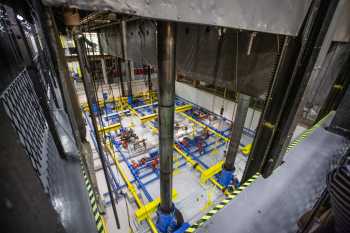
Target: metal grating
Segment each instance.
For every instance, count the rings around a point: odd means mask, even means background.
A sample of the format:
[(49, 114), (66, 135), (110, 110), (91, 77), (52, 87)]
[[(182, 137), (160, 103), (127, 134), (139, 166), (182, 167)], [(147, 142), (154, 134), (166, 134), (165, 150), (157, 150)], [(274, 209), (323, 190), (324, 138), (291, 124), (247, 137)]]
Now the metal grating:
[(18, 135), (19, 140), (23, 146), (28, 157), (31, 161), (34, 169), (38, 175), (47, 193), (49, 189), (48, 187), (47, 158), (48, 151), (43, 149), (46, 133), (48, 133), (48, 126), (40, 105), (31, 80), (26, 69), (24, 69), (13, 81), (1, 95), (0, 100)]

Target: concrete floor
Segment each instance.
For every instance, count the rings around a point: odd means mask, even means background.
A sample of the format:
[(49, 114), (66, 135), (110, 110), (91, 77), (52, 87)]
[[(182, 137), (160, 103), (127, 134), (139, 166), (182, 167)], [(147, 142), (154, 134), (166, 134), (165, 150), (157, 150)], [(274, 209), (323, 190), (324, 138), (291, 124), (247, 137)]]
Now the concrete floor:
[[(219, 201), (223, 198), (223, 193), (210, 183), (204, 185), (199, 183), (200, 173), (194, 170), (192, 166), (187, 164), (187, 165), (174, 170), (173, 186), (176, 190), (178, 195), (174, 202), (176, 206), (182, 213), (186, 221), (193, 222), (202, 216), (208, 209), (212, 205)], [(122, 228), (117, 231), (110, 204), (107, 208), (106, 218), (108, 226), (111, 232), (125, 232), (129, 227), (128, 214), (130, 217), (131, 226), (135, 232), (141, 232), (148, 231), (148, 227), (146, 223), (139, 224), (132, 214), (137, 208), (132, 198), (125, 198), (118, 201), (117, 207)], [(158, 146), (158, 135), (153, 134), (150, 129), (143, 126), (137, 117), (132, 116), (127, 118), (122, 119), (121, 123), (125, 127), (129, 127), (134, 124), (135, 133), (141, 138), (146, 139), (147, 144), (147, 148), (153, 148)], [(224, 150), (226, 146), (224, 146), (201, 158), (202, 162), (206, 164), (210, 167), (223, 159)], [(176, 134), (176, 138), (187, 135), (192, 131), (193, 124), (183, 117), (176, 113), (175, 121), (181, 123), (181, 125), (188, 126), (187, 131), (179, 130)], [(159, 197), (159, 179), (146, 186), (147, 190), (153, 198)], [(106, 184), (102, 170), (97, 170), (97, 176), (98, 184), (101, 194), (105, 194), (107, 190)], [(237, 176), (241, 177), (244, 167), (246, 159), (243, 155), (239, 155), (237, 161)], [(124, 161), (122, 165), (129, 179), (132, 180), (133, 176)], [(101, 167), (96, 150), (94, 154), (95, 162), (95, 168)], [(113, 171), (118, 178), (120, 185), (124, 182), (118, 177), (118, 173), (114, 165), (112, 167)], [(141, 191), (140, 196), (144, 204), (149, 202)], [(131, 157), (132, 152), (124, 149), (122, 151), (127, 157)], [(137, 160), (147, 154), (140, 154), (132, 159)], [(109, 203), (109, 198), (104, 195), (104, 202)], [(146, 183), (148, 179), (151, 179), (155, 176), (150, 176), (142, 181)], [(174, 158), (180, 157), (175, 151)], [(129, 206), (129, 214), (127, 213), (126, 204)], [(213, 137), (210, 141), (219, 140)], [(196, 127), (196, 130), (200, 130), (200, 127)], [(126, 193), (126, 187), (122, 191)], [(89, 142), (93, 143), (91, 137)], [(174, 166), (177, 167), (176, 161)]]
[[(194, 170), (192, 166), (188, 164), (179, 168), (176, 167), (186, 162), (182, 161), (173, 163), (175, 168), (173, 179), (173, 186), (176, 190), (178, 195), (174, 202), (176, 206), (183, 214), (185, 221), (193, 223), (208, 211), (211, 207), (221, 200), (224, 196), (221, 191), (209, 182), (205, 184), (199, 183), (200, 173)], [(150, 232), (149, 228), (146, 222), (138, 222), (134, 214), (137, 207), (133, 199), (128, 193), (126, 187), (119, 191), (124, 194), (117, 201), (117, 208), (121, 229), (117, 229), (109, 198), (106, 194), (107, 192), (107, 187), (103, 172), (101, 169), (101, 163), (92, 140), (89, 127), (87, 125), (88, 139), (92, 146), (94, 157), (94, 163), (100, 195), (104, 197), (104, 202), (107, 203), (105, 218), (110, 232)], [(150, 128), (142, 124), (138, 117), (133, 116), (122, 117), (121, 124), (124, 127), (131, 127), (139, 138), (146, 140), (147, 150), (145, 153), (138, 153), (137, 155), (131, 150), (122, 149), (122, 153), (127, 157), (131, 157), (136, 161), (143, 157), (148, 156), (148, 150), (151, 148), (158, 148), (158, 134), (153, 132)], [(179, 114), (175, 114), (175, 122), (178, 123), (181, 129), (175, 132), (175, 140), (180, 140), (185, 136), (190, 137), (204, 129)], [(228, 145), (226, 144), (201, 157), (200, 160), (209, 167), (222, 160)], [(239, 179), (242, 177), (247, 158), (239, 152), (236, 161), (236, 174)], [(147, 190), (153, 199), (159, 197), (159, 178), (146, 186)], [(203, 120), (203, 122), (212, 126), (220, 130), (230, 127), (228, 123), (219, 119), (214, 121)], [(253, 142), (253, 137), (247, 135), (243, 135), (241, 141), (242, 145), (246, 145)], [(129, 179), (133, 181), (133, 177), (126, 163), (121, 160), (121, 164)], [(115, 166), (111, 164), (111, 168), (120, 185), (124, 184)], [(208, 143), (213, 142), (212, 147), (216, 147), (219, 143), (219, 137), (213, 136), (208, 139)], [(143, 192), (139, 189), (139, 196), (145, 205), (149, 202)], [(143, 183), (157, 176), (155, 174), (143, 179)], [(298, 127), (295, 136), (302, 132), (303, 128)], [(181, 157), (174, 150), (174, 159)], [(105, 126), (112, 122), (104, 121)], [(151, 217), (155, 220), (155, 214)], [(186, 125), (187, 129), (181, 127)], [(81, 101), (85, 100), (82, 96)], [(193, 155), (199, 155), (197, 152)], [(257, 121), (260, 119), (253, 119)]]

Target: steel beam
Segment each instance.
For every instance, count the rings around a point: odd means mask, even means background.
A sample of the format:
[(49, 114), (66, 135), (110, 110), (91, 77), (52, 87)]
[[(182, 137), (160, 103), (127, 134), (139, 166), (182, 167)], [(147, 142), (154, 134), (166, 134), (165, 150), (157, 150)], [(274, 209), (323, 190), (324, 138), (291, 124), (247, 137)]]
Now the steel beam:
[(176, 33), (175, 25), (173, 23), (165, 22), (158, 22), (158, 63), (159, 93), (158, 107), (159, 131), (160, 162), (160, 209), (165, 213), (170, 213), (172, 206), (172, 198), (171, 194), (172, 186), (173, 158), (174, 130), (174, 117), (175, 95), (175, 77), (176, 73), (175, 54), (176, 47), (175, 43)]

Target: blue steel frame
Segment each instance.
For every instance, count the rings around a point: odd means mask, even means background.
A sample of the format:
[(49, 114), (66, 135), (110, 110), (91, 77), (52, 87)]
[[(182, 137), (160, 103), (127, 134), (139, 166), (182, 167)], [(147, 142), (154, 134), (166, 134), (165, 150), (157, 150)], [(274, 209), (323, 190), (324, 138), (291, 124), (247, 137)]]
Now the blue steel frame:
[[(128, 167), (133, 177), (132, 183), (136, 183), (137, 187), (142, 190), (146, 198), (150, 201), (154, 200), (153, 199), (146, 187), (149, 184), (159, 179), (159, 170), (157, 173), (157, 169), (152, 169), (152, 171), (139, 175), (139, 172), (142, 168), (137, 169), (133, 168), (127, 157), (125, 155), (120, 149), (120, 143), (116, 139), (112, 140), (113, 146), (121, 157), (122, 159)], [(198, 154), (198, 149), (194, 150), (186, 147), (178, 141), (175, 142), (184, 152), (199, 164), (206, 168), (206, 169), (210, 167), (201, 160), (201, 157), (206, 155), (216, 149), (220, 148), (226, 144), (221, 138), (220, 141), (222, 142), (215, 147), (211, 147), (217, 142), (207, 142), (213, 135), (211, 132), (206, 140), (203, 148), (203, 153)], [(143, 106), (145, 105), (139, 105), (140, 101), (134, 101), (131, 106), (142, 116), (147, 115), (153, 113), (154, 108), (158, 106), (156, 102), (151, 105)], [(185, 100), (180, 97), (176, 97), (176, 106), (181, 106), (187, 104), (191, 104), (196, 108), (201, 111), (208, 112), (215, 115), (220, 119), (231, 124), (231, 121), (222, 116), (211, 112), (189, 101)], [(214, 130), (220, 134), (226, 137), (230, 134), (231, 129), (229, 128), (223, 130), (219, 130), (212, 126), (207, 124), (193, 115), (190, 110), (184, 113), (188, 115), (210, 128)], [(116, 193), (126, 187), (126, 184), (120, 185), (118, 181), (110, 167), (108, 165), (109, 176), (114, 182), (113, 188)], [(255, 132), (249, 129), (245, 128), (244, 131), (245, 134), (250, 137), (254, 137)], [(187, 163), (182, 156), (178, 160), (184, 161), (177, 167), (179, 168), (184, 167)], [(115, 115), (120, 118), (122, 114), (115, 112), (110, 114), (111, 116)], [(149, 180), (145, 182), (141, 181), (147, 178), (152, 175), (156, 176)], [(92, 129), (91, 124), (88, 119), (84, 112), (85, 118), (89, 125), (90, 129)], [(156, 120), (151, 121), (154, 127), (158, 128)], [(93, 138), (94, 144), (97, 142), (90, 130), (91, 137)], [(218, 180), (220, 176), (215, 176), (216, 180)], [(110, 162), (106, 156), (105, 157), (109, 163)], [(110, 201), (106, 203), (106, 204), (110, 204)], [(104, 196), (108, 195), (105, 192)], [(241, 146), (245, 146), (242, 143)], [(107, 164), (111, 165), (110, 163)]]

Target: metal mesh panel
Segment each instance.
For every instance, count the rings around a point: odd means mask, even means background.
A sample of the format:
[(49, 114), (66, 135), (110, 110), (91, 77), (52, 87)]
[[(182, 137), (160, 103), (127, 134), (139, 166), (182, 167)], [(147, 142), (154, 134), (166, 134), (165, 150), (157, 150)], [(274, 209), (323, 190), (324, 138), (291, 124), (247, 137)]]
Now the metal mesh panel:
[(47, 154), (47, 177), (48, 185), (47, 187), (51, 197), (52, 197), (56, 194), (60, 193), (59, 186), (55, 184), (57, 184), (60, 177), (60, 176), (56, 174), (60, 174), (59, 169), (59, 164), (57, 160), (58, 158), (59, 160), (59, 154), (55, 144), (52, 136), (49, 130), (47, 130), (44, 138), (45, 138), (43, 146), (43, 151), (46, 156)]
[(9, 118), (10, 118), (13, 126), (16, 130), (19, 139), (24, 148), (27, 155), (31, 161), (34, 169), (38, 175), (46, 191), (48, 192), (49, 188), (47, 168), (48, 164), (48, 150), (43, 151), (44, 142), (48, 139), (44, 138), (47, 136), (51, 137), (50, 132), (49, 134), (47, 123), (41, 108), (39, 104), (37, 95), (35, 93), (33, 85), (26, 69), (18, 75), (2, 94), (0, 98)]

